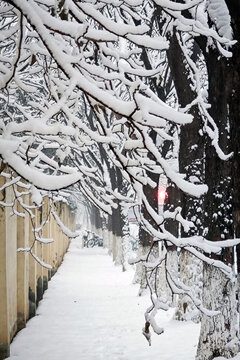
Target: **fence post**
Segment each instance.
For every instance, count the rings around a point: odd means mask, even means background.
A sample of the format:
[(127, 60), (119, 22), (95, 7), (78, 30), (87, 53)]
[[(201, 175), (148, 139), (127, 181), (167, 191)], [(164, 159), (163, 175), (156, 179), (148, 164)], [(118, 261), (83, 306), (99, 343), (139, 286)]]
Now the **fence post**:
[[(43, 296), (43, 268), (41, 264), (39, 263), (37, 263), (37, 294), (36, 305), (38, 306), (39, 301), (42, 300)], [(36, 218), (35, 225), (38, 229), (41, 226), (42, 222), (42, 207), (38, 207), (40, 208), (36, 209)], [(36, 241), (37, 258), (38, 257), (41, 261), (43, 257), (43, 252), (42, 245), (43, 244), (38, 241)]]
[[(9, 319), (8, 315), (9, 311), (8, 306), (8, 293), (7, 288), (8, 286), (6, 256), (6, 246), (7, 248), (6, 239), (6, 225), (5, 208), (0, 205), (0, 360), (4, 359), (10, 355), (10, 338)], [(4, 180), (3, 176), (0, 176), (0, 187), (4, 186)], [(5, 192), (0, 192), (0, 198), (2, 201), (4, 200)]]
[[(17, 216), (12, 214), (12, 207), (5, 207), (6, 225), (6, 267), (8, 284), (7, 288), (9, 309), (9, 318), (10, 340), (11, 340), (17, 331)], [(14, 197), (12, 186), (8, 186), (6, 190), (6, 202), (9, 204), (13, 203)]]
[[(42, 207), (42, 221), (46, 221), (46, 223), (43, 228), (42, 231), (42, 237), (45, 238), (49, 238), (49, 201), (48, 197), (44, 197), (44, 201)], [(42, 245), (43, 251), (43, 261), (47, 264), (49, 264), (50, 260), (49, 251), (49, 245), (51, 244), (44, 244)], [(43, 293), (48, 287), (48, 281), (49, 277), (48, 272), (50, 271), (46, 268), (43, 268)]]
[[(62, 221), (65, 226), (70, 229), (70, 225), (69, 218), (70, 213), (69, 208), (67, 204), (63, 204), (63, 210)], [(64, 255), (68, 248), (70, 241), (70, 240), (67, 235), (64, 234), (63, 241), (63, 247)]]
[[(29, 291), (28, 295), (29, 299), (29, 318), (32, 318), (36, 313), (36, 300), (37, 282), (36, 284), (37, 278), (37, 264), (35, 259), (29, 254)], [(34, 254), (36, 254), (36, 246), (34, 232), (34, 228), (36, 220), (35, 218), (29, 218), (29, 247), (31, 247)], [(33, 216), (35, 215), (37, 210), (35, 209), (36, 210), (32, 210), (33, 214)]]
[[(29, 284), (29, 258), (28, 253), (24, 252), (18, 252), (17, 257), (17, 330), (20, 330), (26, 326), (26, 322), (29, 316), (29, 302), (28, 298)], [(19, 213), (23, 213), (26, 217), (17, 216), (17, 248), (27, 248), (29, 245), (29, 217), (27, 212), (23, 209), (19, 203), (17, 209)], [(29, 199), (28, 198), (26, 195), (21, 197), (24, 202)]]
[[(63, 257), (63, 249), (64, 235), (62, 231), (58, 225), (57, 226), (57, 232), (58, 240), (57, 238), (58, 244), (58, 268), (61, 265)], [(58, 213), (58, 215), (61, 221), (62, 221), (62, 217), (63, 211), (62, 203), (60, 201), (57, 205)]]
[(51, 259), (50, 263), (52, 267), (51, 272), (51, 277), (54, 276), (54, 275), (56, 271), (56, 265), (57, 251), (57, 247), (56, 240), (57, 242), (56, 235), (56, 227), (55, 220), (52, 214), (50, 216), (50, 237), (54, 240), (53, 243), (49, 244), (51, 245)]

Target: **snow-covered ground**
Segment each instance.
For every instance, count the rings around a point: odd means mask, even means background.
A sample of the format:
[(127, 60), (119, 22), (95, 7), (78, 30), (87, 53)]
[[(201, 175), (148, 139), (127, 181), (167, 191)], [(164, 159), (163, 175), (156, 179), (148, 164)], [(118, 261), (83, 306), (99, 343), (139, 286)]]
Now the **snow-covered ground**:
[(193, 323), (178, 322), (173, 320), (171, 312), (163, 313), (158, 317), (159, 325), (165, 327), (165, 333), (159, 336), (152, 334), (152, 346), (150, 347), (141, 332), (144, 325), (144, 311), (150, 303), (148, 296), (138, 297), (138, 285), (132, 285), (133, 271), (122, 272), (120, 267), (114, 266), (106, 250), (100, 248), (82, 249), (79, 240), (73, 240), (61, 266), (58, 272), (49, 283), (49, 288), (45, 293), (37, 311), (37, 315), (27, 323), (27, 327), (17, 334), (11, 346), (11, 356), (7, 359), (16, 360), (143, 360), (194, 360), (196, 351), (200, 326)]

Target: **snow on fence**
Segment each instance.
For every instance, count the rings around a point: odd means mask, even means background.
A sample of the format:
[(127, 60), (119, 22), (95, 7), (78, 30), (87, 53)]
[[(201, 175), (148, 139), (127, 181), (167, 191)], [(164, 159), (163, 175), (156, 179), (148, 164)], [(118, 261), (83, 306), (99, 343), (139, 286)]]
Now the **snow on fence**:
[[(35, 215), (31, 219), (28, 213), (24, 209), (20, 209), (20, 203), (17, 210), (18, 216), (12, 213), (12, 206), (4, 207), (0, 205), (0, 360), (4, 359), (9, 356), (10, 343), (12, 339), (18, 331), (25, 327), (26, 321), (35, 315), (38, 304), (48, 286), (48, 282), (54, 274), (61, 263), (64, 255), (69, 245), (69, 237), (63, 233), (56, 221), (49, 211), (49, 199), (44, 197), (42, 206), (30, 210)], [(75, 230), (75, 219), (66, 203), (58, 203), (56, 212), (59, 219), (71, 230)], [(10, 186), (0, 193), (0, 200), (8, 204), (14, 203), (14, 195), (12, 187)], [(40, 233), (41, 239), (36, 233), (36, 229), (42, 226)], [(0, 189), (4, 183), (4, 178), (0, 176)], [(30, 204), (29, 199), (24, 198), (24, 202)], [(43, 267), (42, 264), (47, 264), (51, 266)], [(30, 248), (33, 255), (28, 251)]]

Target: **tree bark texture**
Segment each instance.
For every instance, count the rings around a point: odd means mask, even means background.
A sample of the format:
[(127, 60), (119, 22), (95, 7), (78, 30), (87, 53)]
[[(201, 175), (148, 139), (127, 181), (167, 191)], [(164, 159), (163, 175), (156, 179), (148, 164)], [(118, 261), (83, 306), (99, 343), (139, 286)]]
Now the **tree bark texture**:
[(211, 360), (215, 357), (224, 356), (222, 357), (230, 358), (236, 355), (239, 349), (239, 341), (237, 337), (238, 333), (237, 326), (237, 314), (234, 284), (218, 269), (204, 263), (203, 266), (203, 281), (204, 285), (203, 290), (203, 305), (207, 308), (219, 311), (220, 314), (212, 318), (202, 315), (201, 329), (197, 352), (196, 360)]
[[(197, 106), (192, 106), (189, 112), (193, 117), (193, 122), (182, 127), (181, 126), (179, 157), (179, 172), (184, 174), (186, 180), (195, 183), (199, 183), (203, 181), (204, 167), (204, 160), (203, 156), (204, 152), (204, 138), (199, 134), (203, 124), (201, 115)], [(169, 37), (170, 44), (168, 52), (167, 50), (167, 55), (172, 76), (176, 90), (179, 104), (182, 108), (192, 103), (197, 94), (191, 89), (191, 78), (189, 75), (189, 69), (186, 63), (185, 57), (179, 44), (176, 33), (175, 33)], [(202, 234), (203, 230), (202, 226), (203, 206), (203, 200), (191, 197), (187, 194), (180, 192), (180, 196), (176, 194), (176, 199), (181, 198), (182, 215), (187, 219), (192, 221), (195, 226), (187, 235), (196, 234)], [(199, 47), (195, 46), (193, 52), (199, 51)], [(182, 228), (182, 235), (184, 231)]]
[[(202, 299), (203, 278), (202, 269), (203, 269), (201, 261), (187, 251), (182, 249), (180, 253), (180, 258), (179, 262), (180, 266), (180, 273), (179, 275), (182, 282), (186, 285), (192, 288), (196, 298)], [(193, 304), (191, 300), (188, 296), (184, 295), (179, 295), (177, 307), (176, 312), (176, 319), (183, 321), (191, 320), (197, 323), (201, 320), (201, 314), (197, 308)]]
[[(169, 286), (167, 279), (167, 277), (166, 268), (170, 272), (173, 277), (177, 278), (178, 274), (178, 259), (177, 250), (175, 246), (169, 246), (165, 259), (161, 265), (158, 269), (158, 275), (157, 288), (158, 296), (162, 299), (160, 300), (164, 302), (169, 305), (167, 306), (174, 307), (176, 306), (176, 295), (172, 293), (172, 291)], [(162, 250), (160, 245), (160, 256)]]

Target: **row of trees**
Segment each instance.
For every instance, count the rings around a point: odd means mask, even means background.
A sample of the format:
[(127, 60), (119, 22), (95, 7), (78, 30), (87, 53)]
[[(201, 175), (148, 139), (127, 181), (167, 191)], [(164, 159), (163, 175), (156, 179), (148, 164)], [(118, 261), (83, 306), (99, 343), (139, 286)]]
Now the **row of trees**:
[[(238, 244), (239, 231), (239, 188), (238, 169), (239, 165), (238, 132), (240, 82), (239, 75), (239, 45), (235, 39), (239, 39), (239, 5), (236, 0), (194, 0), (184, 1), (162, 0), (117, 1), (39, 0), (0, 1), (0, 66), (1, 158), (30, 184), (47, 191), (57, 191), (72, 185), (109, 217), (109, 225), (120, 238), (125, 222), (116, 223), (115, 218), (122, 219), (130, 207), (137, 208), (136, 215), (140, 224), (140, 239), (142, 252), (136, 260), (145, 267), (146, 283), (151, 290), (152, 308), (146, 312), (145, 336), (149, 338), (150, 327), (159, 334), (163, 331), (155, 323), (154, 316), (158, 309), (167, 309), (170, 304), (156, 284), (158, 271), (164, 265), (164, 276), (170, 293), (189, 296), (195, 306), (209, 317), (203, 317), (198, 354), (198, 359), (211, 359), (217, 355), (232, 356), (238, 352), (238, 335), (235, 324), (231, 319), (237, 314), (232, 280), (233, 246)], [(176, 249), (181, 249), (181, 257), (193, 256), (203, 263), (204, 288), (202, 300), (178, 277), (174, 263)], [(168, 183), (168, 202), (163, 212), (159, 212), (157, 193), (159, 177)], [(207, 309), (221, 309), (222, 304), (228, 304), (221, 316)], [(210, 297), (212, 285), (220, 291), (215, 298)]]

